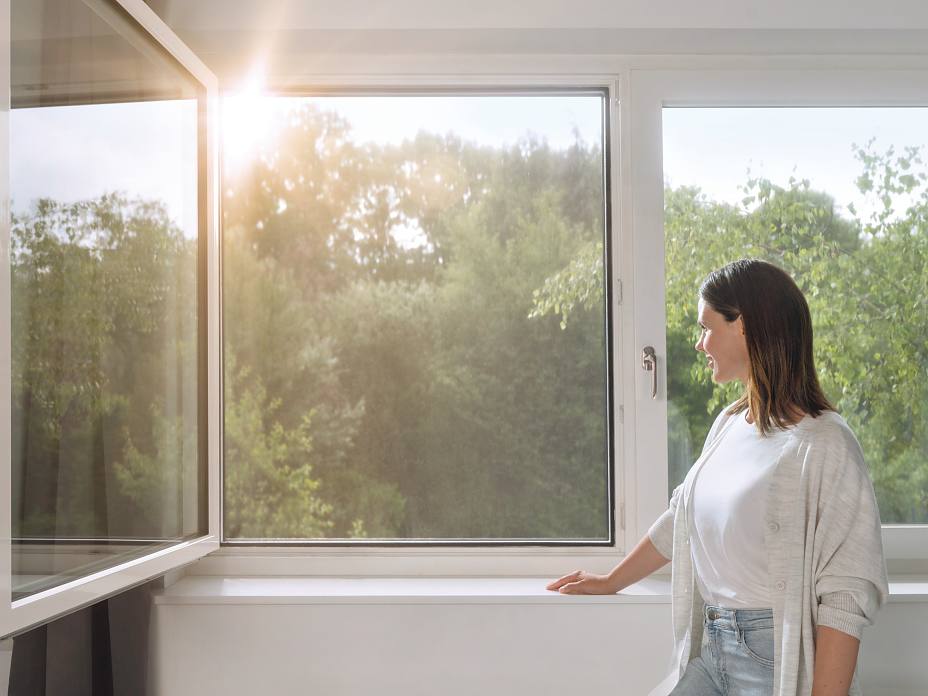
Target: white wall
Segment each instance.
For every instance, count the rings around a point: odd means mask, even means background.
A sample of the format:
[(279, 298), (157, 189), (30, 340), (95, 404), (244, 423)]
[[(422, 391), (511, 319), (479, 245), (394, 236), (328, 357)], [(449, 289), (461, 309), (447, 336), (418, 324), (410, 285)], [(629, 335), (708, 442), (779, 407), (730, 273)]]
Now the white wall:
[(646, 694), (669, 662), (669, 605), (597, 605), (552, 607), (532, 605), (427, 605), (350, 605), (157, 607), (152, 696), (291, 694), (434, 696), (464, 696), (506, 694), (603, 693)]
[[(151, 696), (300, 694), (404, 696), (471, 696), (571, 694), (614, 694), (622, 696), (645, 696), (662, 677), (670, 659), (670, 603), (584, 603), (568, 597), (554, 597), (566, 601), (547, 603), (404, 603), (386, 599), (381, 603), (261, 604), (177, 604), (161, 601), (155, 605), (152, 624)], [(866, 696), (924, 696), (928, 689), (928, 601), (892, 603), (885, 607), (876, 625), (865, 631), (860, 658), (860, 674)]]

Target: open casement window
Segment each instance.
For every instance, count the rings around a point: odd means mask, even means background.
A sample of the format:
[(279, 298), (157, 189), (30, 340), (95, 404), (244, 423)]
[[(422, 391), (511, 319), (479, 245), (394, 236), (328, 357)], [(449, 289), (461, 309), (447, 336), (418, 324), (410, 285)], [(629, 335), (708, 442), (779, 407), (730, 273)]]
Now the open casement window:
[(637, 412), (639, 445), (653, 452), (657, 476), (638, 492), (640, 529), (664, 507), (670, 491), (681, 482), (700, 451), (714, 417), (740, 394), (737, 384), (714, 385), (704, 354), (696, 352), (698, 288), (708, 272), (743, 257), (763, 258), (789, 271), (810, 303), (815, 337), (815, 361), (824, 392), (861, 441), (880, 508), (886, 557), (890, 562), (928, 559), (928, 389), (926, 385), (928, 318), (924, 302), (928, 270), (928, 138), (924, 127), (928, 114), (925, 73), (854, 70), (826, 71), (633, 71), (633, 178), (637, 185), (635, 212), (636, 267), (652, 284), (636, 296), (639, 344), (656, 346), (660, 389), (655, 399), (641, 398)]
[(217, 148), (214, 132), (217, 80), (141, 0), (3, 0), (2, 49), (2, 221), (0, 225), (0, 523), (0, 635), (11, 635), (195, 560), (218, 547), (219, 383)]

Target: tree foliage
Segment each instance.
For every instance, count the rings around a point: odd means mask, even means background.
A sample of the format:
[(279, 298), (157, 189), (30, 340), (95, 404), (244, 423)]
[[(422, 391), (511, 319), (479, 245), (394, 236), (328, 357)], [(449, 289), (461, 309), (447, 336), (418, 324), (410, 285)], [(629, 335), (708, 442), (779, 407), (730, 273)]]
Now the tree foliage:
[[(340, 446), (309, 454), (322, 498), (332, 505), (333, 536), (446, 538), (606, 536), (605, 360), (602, 314), (594, 309), (564, 333), (553, 320), (529, 320), (532, 291), (582, 248), (602, 239), (601, 151), (581, 143), (561, 152), (534, 138), (503, 149), (480, 147), (454, 137), (423, 133), (399, 145), (354, 144), (346, 123), (309, 105), (288, 115), (275, 145), (254, 157), (254, 167), (228, 175), (225, 220), (227, 347), (281, 399), (281, 420), (323, 401), (354, 409), (355, 420), (331, 421), (313, 432), (313, 443), (331, 429), (345, 433)], [(293, 363), (312, 346), (324, 346), (329, 359), (303, 371)], [(273, 387), (275, 376), (293, 375), (294, 389)], [(247, 464), (227, 450), (227, 470)]]
[[(46, 536), (182, 536), (185, 524), (180, 499), (165, 499), (158, 510), (142, 495), (143, 482), (118, 476), (136, 466), (143, 451), (159, 469), (182, 476), (187, 469), (196, 469), (196, 301), (196, 249), (170, 221), (163, 205), (110, 193), (96, 200), (66, 204), (44, 199), (36, 201), (28, 214), (14, 216), (11, 234), (13, 409), (14, 534)], [(152, 495), (161, 488), (151, 474)], [(125, 485), (125, 496), (116, 493)]]

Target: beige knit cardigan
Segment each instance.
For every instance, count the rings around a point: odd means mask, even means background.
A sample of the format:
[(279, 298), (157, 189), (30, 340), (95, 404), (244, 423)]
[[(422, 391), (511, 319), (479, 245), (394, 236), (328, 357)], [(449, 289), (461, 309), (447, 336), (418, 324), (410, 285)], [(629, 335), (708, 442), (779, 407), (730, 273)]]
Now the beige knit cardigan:
[[(791, 429), (771, 477), (766, 503), (764, 542), (768, 561), (768, 588), (772, 599), (775, 633), (774, 696), (807, 696), (811, 693), (814, 668), (816, 625), (828, 626), (859, 638), (888, 597), (888, 581), (882, 547), (880, 519), (873, 488), (858, 440), (841, 416), (829, 410), (814, 418), (808, 416)], [(732, 421), (744, 414), (728, 415), (726, 407), (713, 424), (702, 453), (681, 484), (673, 492), (668, 510), (651, 526), (647, 535), (660, 553), (672, 561), (672, 608), (674, 647), (671, 674), (652, 692), (652, 696), (669, 693), (682, 675), (689, 661), (700, 654), (703, 634), (703, 601), (696, 587), (689, 541), (688, 513), (692, 504), (693, 485), (705, 461), (718, 445)], [(856, 670), (848, 695), (861, 695)]]

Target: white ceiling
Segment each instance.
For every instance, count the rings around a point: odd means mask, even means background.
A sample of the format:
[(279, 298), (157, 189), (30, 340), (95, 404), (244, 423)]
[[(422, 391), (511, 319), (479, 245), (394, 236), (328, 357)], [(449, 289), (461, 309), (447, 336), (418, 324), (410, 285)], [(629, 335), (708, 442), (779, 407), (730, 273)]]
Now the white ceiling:
[(729, 0), (327, 0), (149, 0), (173, 26), (189, 31), (235, 31), (347, 29), (375, 30), (408, 29), (628, 29), (928, 29), (928, 3), (921, 0)]
[(397, 55), (461, 55), (500, 54), (521, 55), (774, 54), (853, 54), (928, 55), (928, 0), (647, 0), (242, 0), (146, 0), (188, 45), (225, 81), (240, 79), (257, 57), (276, 74), (284, 74), (293, 66), (310, 64), (308, 56)]

